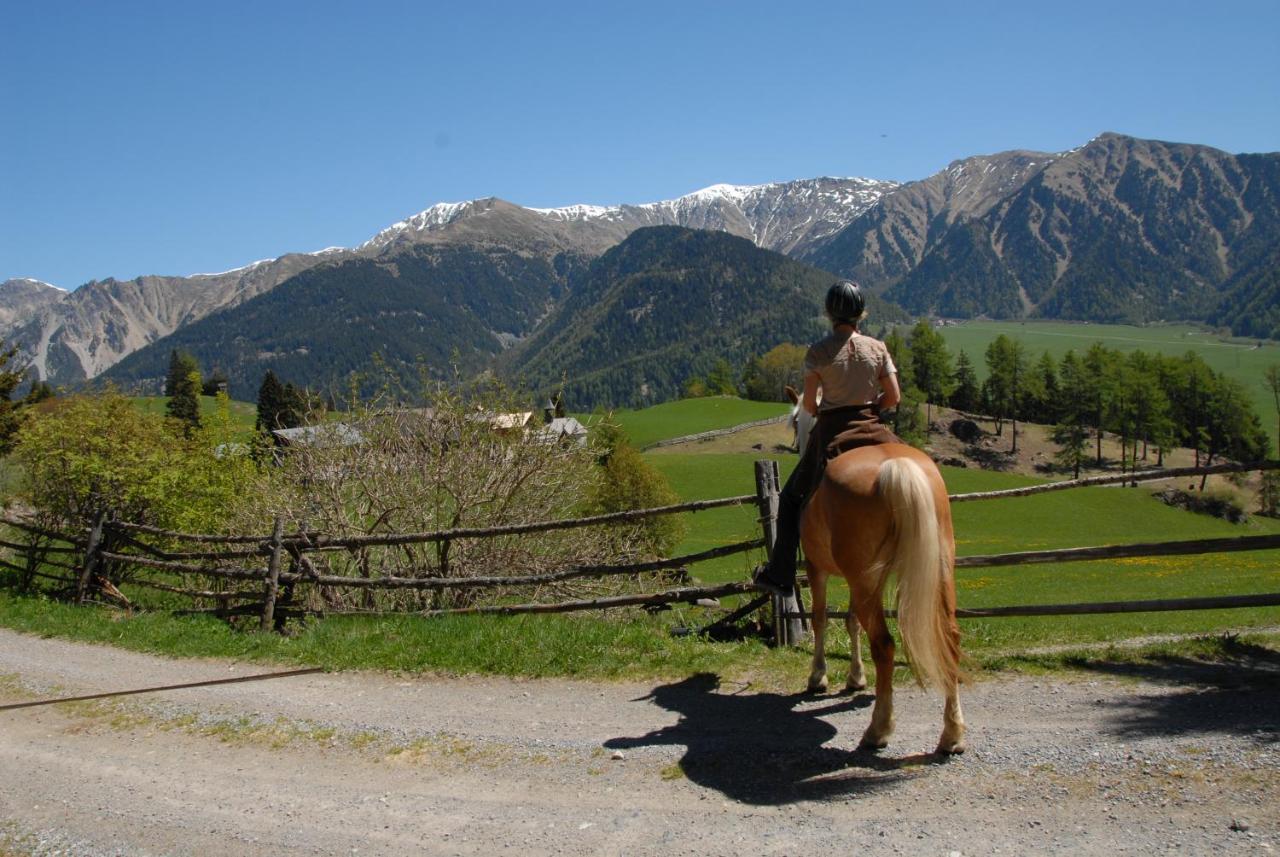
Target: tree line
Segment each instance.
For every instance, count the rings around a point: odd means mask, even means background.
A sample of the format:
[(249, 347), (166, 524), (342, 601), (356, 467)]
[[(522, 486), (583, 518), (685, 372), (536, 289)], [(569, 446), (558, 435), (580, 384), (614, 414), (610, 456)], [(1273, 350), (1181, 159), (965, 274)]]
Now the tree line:
[[(1083, 352), (1069, 351), (1058, 361), (1046, 351), (1035, 357), (1022, 342), (1001, 333), (980, 356), (987, 370), (985, 380), (979, 382), (976, 362), (964, 349), (953, 355), (942, 335), (925, 319), (908, 329), (894, 328), (873, 333), (884, 341), (897, 365), (903, 399), (892, 421), (896, 434), (917, 445), (928, 440), (934, 407), (944, 405), (964, 413), (985, 415), (994, 421), (997, 435), (1003, 436), (1008, 425), (1011, 453), (1018, 452), (1019, 421), (1050, 425), (1059, 465), (1077, 477), (1083, 464), (1103, 465), (1102, 438), (1106, 432), (1119, 438), (1122, 467), (1153, 458), (1161, 466), (1167, 449), (1181, 446), (1193, 450), (1197, 466), (1225, 458), (1244, 461), (1265, 459), (1271, 443), (1242, 383), (1214, 370), (1194, 351), (1175, 357), (1141, 351), (1124, 352), (1096, 343)], [(739, 390), (750, 398), (777, 400), (784, 383), (798, 383), (805, 350), (788, 342), (748, 362), (742, 371)], [(1280, 415), (1280, 369), (1267, 373)]]

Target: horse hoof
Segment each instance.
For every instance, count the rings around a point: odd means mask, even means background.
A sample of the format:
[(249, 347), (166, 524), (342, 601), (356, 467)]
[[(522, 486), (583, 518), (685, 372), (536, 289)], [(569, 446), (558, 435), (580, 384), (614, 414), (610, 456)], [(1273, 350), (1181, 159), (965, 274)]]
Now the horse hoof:
[(963, 754), (967, 748), (963, 740), (951, 742), (943, 742), (939, 744), (936, 751), (939, 755), (948, 756), (957, 756)]
[(864, 734), (858, 746), (859, 750), (874, 752), (886, 748), (888, 744), (888, 739), (886, 738)]
[(827, 676), (824, 675), (819, 678), (810, 678), (807, 687), (808, 692), (813, 693), (826, 693), (828, 689), (829, 685)]
[(851, 678), (846, 682), (845, 689), (849, 692), (858, 692), (866, 690), (868, 685), (865, 679), (857, 680)]

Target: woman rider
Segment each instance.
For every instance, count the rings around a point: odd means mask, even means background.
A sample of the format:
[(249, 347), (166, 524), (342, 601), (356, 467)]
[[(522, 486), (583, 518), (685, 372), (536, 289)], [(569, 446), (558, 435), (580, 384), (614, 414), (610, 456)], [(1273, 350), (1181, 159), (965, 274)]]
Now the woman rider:
[(770, 561), (756, 570), (752, 580), (757, 588), (776, 594), (791, 594), (795, 585), (801, 514), (806, 500), (816, 486), (829, 460), (850, 449), (873, 444), (902, 442), (879, 419), (880, 411), (893, 408), (901, 400), (895, 365), (884, 343), (858, 332), (859, 323), (867, 316), (861, 286), (849, 280), (839, 280), (829, 288), (824, 306), (833, 327), (832, 333), (809, 348), (804, 363), (804, 390), (801, 407), (818, 418), (800, 461), (780, 493), (776, 538)]

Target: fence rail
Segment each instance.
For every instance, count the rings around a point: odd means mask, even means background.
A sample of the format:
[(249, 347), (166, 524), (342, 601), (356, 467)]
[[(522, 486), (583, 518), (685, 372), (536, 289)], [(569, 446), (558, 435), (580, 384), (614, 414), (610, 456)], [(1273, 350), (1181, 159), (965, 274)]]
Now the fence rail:
[[(572, 519), (414, 533), (338, 536), (305, 528), (288, 534), (279, 520), (270, 535), (187, 533), (112, 519), (104, 511), (83, 532), (60, 532), (12, 515), (0, 516), (0, 523), (28, 537), (28, 541), (3, 539), (0, 545), (26, 563), (0, 558), (0, 567), (20, 575), (19, 579), (57, 582), (83, 604), (93, 592), (121, 598), (105, 569), (134, 568), (182, 576), (178, 581), (135, 573), (130, 584), (217, 605), (181, 612), (258, 615), (260, 628), (280, 627), (281, 617), (316, 611), (325, 615), (387, 615), (377, 609), (309, 608), (299, 604), (296, 589), (309, 586), (323, 592), (514, 590), (558, 585), (570, 581), (680, 571), (707, 560), (772, 548), (779, 484), (776, 462), (761, 461), (756, 466), (757, 493)], [(455, 541), (492, 538), (640, 521), (656, 517), (750, 504), (757, 506), (763, 536), (671, 558), (616, 564), (581, 564), (557, 569), (479, 576), (443, 576), (439, 567), (412, 567), (400, 575), (369, 571), (360, 577), (320, 573), (310, 554), (430, 544), (446, 546)], [(960, 557), (956, 567), (971, 568), (1153, 556), (1173, 556), (1280, 549), (1280, 534), (1058, 549)], [(405, 611), (420, 615), (555, 613), (692, 602), (754, 592), (746, 581), (710, 586), (674, 586), (656, 591), (557, 601), (465, 606)], [(1280, 605), (1280, 593), (1148, 601), (962, 608), (956, 614), (963, 618), (1067, 615), (1270, 606)], [(1203, 475), (1280, 469), (1280, 461), (1143, 471), (1004, 490), (951, 495), (952, 502), (1001, 499), (1083, 487), (1124, 484)], [(778, 642), (797, 642), (803, 633), (804, 613), (798, 587), (794, 597), (776, 600), (773, 613)], [(173, 542), (209, 547), (175, 551)], [(735, 621), (745, 613), (743, 607), (725, 618)], [(63, 569), (68, 575), (49, 574), (49, 569)], [(164, 547), (150, 543), (149, 539), (165, 540)]]

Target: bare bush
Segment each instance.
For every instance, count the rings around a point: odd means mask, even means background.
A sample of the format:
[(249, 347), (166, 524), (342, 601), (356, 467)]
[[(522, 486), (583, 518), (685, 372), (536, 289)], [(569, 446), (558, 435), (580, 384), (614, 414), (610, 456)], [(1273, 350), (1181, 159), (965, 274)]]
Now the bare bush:
[[(585, 516), (598, 510), (599, 482), (605, 475), (586, 446), (542, 438), (537, 416), (525, 426), (524, 415), (500, 394), (477, 400), (442, 392), (427, 407), (410, 409), (360, 406), (341, 419), (303, 428), (278, 455), (278, 465), (262, 469), (250, 502), (241, 510), (239, 531), (264, 532), (276, 516), (284, 518), (286, 531), (312, 531), (335, 537), (433, 532), (461, 528), (485, 528)], [(390, 546), (368, 546), (309, 555), (316, 573), (346, 577), (449, 578), (529, 576), (577, 565), (629, 562), (638, 559), (653, 546), (635, 536), (633, 527), (606, 526)], [(330, 609), (407, 610), (439, 609), (512, 598), (503, 589), (357, 590), (318, 587), (314, 596)], [(564, 581), (551, 587), (556, 595), (611, 594), (629, 586), (626, 579)]]

